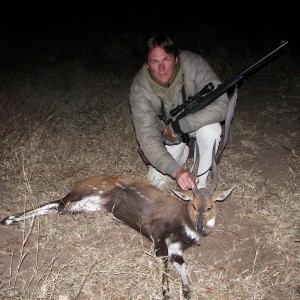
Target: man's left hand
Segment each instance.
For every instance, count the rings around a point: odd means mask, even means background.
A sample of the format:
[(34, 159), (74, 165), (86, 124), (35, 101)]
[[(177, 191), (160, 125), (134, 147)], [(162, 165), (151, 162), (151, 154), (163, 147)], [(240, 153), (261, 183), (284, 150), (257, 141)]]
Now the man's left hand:
[(194, 186), (194, 182), (191, 173), (182, 168), (177, 168), (172, 175), (173, 178), (175, 178), (178, 185), (182, 190), (186, 191), (193, 188)]
[(182, 142), (181, 135), (174, 132), (173, 128), (172, 127), (171, 123), (167, 125), (166, 126), (162, 132), (162, 135), (164, 144), (169, 145), (173, 145), (178, 144)]

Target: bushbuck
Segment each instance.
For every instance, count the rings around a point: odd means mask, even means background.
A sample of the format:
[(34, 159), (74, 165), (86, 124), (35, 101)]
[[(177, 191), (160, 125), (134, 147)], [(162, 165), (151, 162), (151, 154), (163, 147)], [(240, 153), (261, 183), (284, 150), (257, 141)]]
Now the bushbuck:
[(33, 217), (47, 214), (54, 210), (59, 213), (103, 212), (110, 213), (116, 218), (150, 239), (153, 243), (156, 255), (164, 266), (164, 271), (162, 277), (162, 291), (164, 299), (169, 299), (168, 266), (168, 261), (172, 262), (181, 279), (184, 298), (190, 298), (190, 288), (188, 284), (183, 253), (189, 247), (200, 244), (201, 238), (209, 234), (214, 229), (216, 218), (216, 210), (215, 201), (222, 201), (230, 194), (233, 188), (222, 191), (216, 191), (218, 180), (217, 169), (215, 157), (215, 150), (213, 150), (212, 177), (210, 187), (197, 189), (195, 169), (198, 170), (199, 156), (198, 154), (193, 170), (194, 186), (193, 191), (186, 192), (174, 191), (183, 201), (167, 194), (153, 185), (143, 181), (121, 176), (96, 176), (90, 177), (76, 184), (74, 188), (63, 198), (40, 206), (34, 209), (9, 216), (2, 220), (0, 224), (9, 225)]

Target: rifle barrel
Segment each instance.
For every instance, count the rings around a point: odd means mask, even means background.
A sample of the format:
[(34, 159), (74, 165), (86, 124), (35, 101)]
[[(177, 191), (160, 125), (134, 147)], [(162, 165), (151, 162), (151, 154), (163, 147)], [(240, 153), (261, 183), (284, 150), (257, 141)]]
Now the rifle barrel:
[(190, 97), (188, 103), (181, 105), (179, 110), (173, 109), (177, 113), (185, 107), (185, 111), (179, 115), (177, 119), (181, 118), (188, 114), (193, 113), (203, 108), (218, 98), (223, 94), (229, 90), (234, 87), (239, 83), (247, 76), (252, 72), (256, 70), (260, 67), (268, 62), (276, 56), (280, 50), (287, 46), (288, 41), (282, 41), (280, 45), (275, 49), (259, 60), (250, 66), (246, 68), (231, 79), (222, 84), (218, 86), (213, 90), (207, 94), (203, 96), (199, 95), (201, 93), (197, 93), (195, 96)]
[(275, 49), (250, 66), (246, 68), (240, 73), (236, 76), (240, 76), (244, 77), (249, 74), (253, 71), (257, 69), (268, 62), (276, 56), (280, 50), (286, 46), (287, 46), (288, 42), (289, 41), (282, 41), (280, 45)]

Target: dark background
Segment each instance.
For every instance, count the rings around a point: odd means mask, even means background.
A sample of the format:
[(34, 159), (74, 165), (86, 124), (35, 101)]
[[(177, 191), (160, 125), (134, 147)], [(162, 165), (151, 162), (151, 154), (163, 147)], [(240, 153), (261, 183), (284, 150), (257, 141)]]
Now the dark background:
[(79, 57), (104, 56), (111, 52), (110, 58), (115, 57), (129, 56), (136, 57), (141, 54), (143, 42), (152, 35), (159, 33), (166, 33), (176, 40), (181, 48), (187, 48), (201, 52), (201, 45), (209, 52), (225, 46), (236, 50), (244, 51), (256, 49), (263, 52), (277, 46), (281, 40), (289, 40), (290, 47), (299, 47), (298, 30), (295, 17), (296, 9), (290, 5), (281, 6), (275, 5), (264, 8), (253, 6), (245, 3), (235, 6), (219, 6), (209, 3), (198, 3), (190, 4), (185, 2), (178, 4), (171, 2), (145, 2), (132, 5), (127, 2), (111, 1), (107, 2), (95, 1), (74, 3), (66, 1), (60, 3), (39, 1), (31, 2), (14, 0), (1, 5), (1, 12), (0, 61), (2, 66), (15, 65), (34, 62), (34, 58), (44, 55), (52, 56), (53, 61)]

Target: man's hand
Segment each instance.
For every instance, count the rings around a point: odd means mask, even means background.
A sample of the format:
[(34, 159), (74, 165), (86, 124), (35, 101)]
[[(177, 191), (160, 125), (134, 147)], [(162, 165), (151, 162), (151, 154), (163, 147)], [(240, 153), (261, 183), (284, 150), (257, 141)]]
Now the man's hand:
[(176, 133), (175, 133), (172, 127), (171, 123), (167, 125), (166, 126), (162, 132), (162, 135), (164, 144), (169, 145), (173, 145), (178, 144), (182, 142), (181, 137), (182, 136)]
[(193, 188), (194, 186), (194, 182), (191, 173), (182, 168), (179, 168), (175, 170), (173, 174), (172, 173), (173, 178), (175, 178), (178, 185), (182, 190), (186, 191)]

